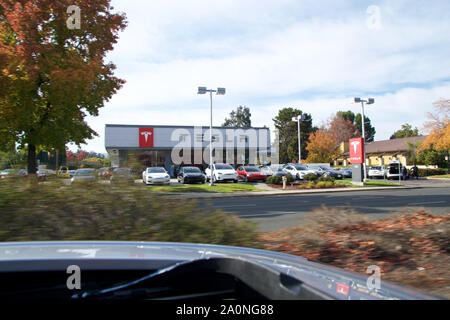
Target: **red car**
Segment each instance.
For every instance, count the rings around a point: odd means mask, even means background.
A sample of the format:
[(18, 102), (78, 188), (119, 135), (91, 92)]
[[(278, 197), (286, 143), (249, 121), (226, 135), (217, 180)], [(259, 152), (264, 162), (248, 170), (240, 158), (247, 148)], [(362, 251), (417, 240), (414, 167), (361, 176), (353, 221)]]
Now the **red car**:
[(262, 174), (258, 167), (252, 166), (241, 166), (236, 169), (238, 175), (238, 179), (245, 182), (254, 181), (266, 181), (267, 177), (263, 172)]

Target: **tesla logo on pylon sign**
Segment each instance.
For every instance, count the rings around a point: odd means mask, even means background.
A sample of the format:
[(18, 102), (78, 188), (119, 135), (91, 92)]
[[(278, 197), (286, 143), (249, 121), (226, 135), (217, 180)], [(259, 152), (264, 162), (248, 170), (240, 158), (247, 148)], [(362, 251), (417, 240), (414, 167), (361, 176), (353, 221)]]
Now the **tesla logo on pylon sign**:
[(139, 146), (140, 148), (144, 148), (153, 147), (154, 145), (154, 129), (152, 128), (139, 128)]
[(353, 164), (360, 164), (364, 163), (364, 142), (363, 138), (357, 138), (355, 139), (350, 139), (349, 142), (350, 162)]

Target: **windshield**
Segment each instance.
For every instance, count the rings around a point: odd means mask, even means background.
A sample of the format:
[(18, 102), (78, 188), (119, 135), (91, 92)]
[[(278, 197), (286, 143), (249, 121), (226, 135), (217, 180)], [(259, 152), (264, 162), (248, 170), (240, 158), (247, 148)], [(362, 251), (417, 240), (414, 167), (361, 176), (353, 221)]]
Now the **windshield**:
[(215, 165), (215, 169), (220, 170), (233, 170), (233, 167), (229, 165)]
[[(171, 267), (181, 273), (168, 284), (150, 276), (141, 288), (119, 290), (107, 297), (133, 296), (154, 299), (170, 298), (166, 290), (176, 289), (182, 299), (232, 300), (227, 291), (253, 292), (233, 275), (219, 279), (209, 276), (217, 261), (197, 265), (193, 262), (232, 250), (276, 270), (274, 277), (247, 265), (243, 273), (253, 269), (252, 279), (268, 286), (277, 283), (276, 293), (303, 294), (305, 287), (329, 290), (349, 301), (353, 293), (367, 291), (367, 298), (388, 297), (388, 281), (450, 298), (450, 1), (249, 0), (168, 0), (156, 1), (98, 0), (0, 0), (0, 302), (20, 292), (42, 297), (55, 288), (64, 288), (64, 297), (120, 285)], [(316, 287), (310, 283), (324, 266), (342, 270), (342, 277)], [(68, 266), (80, 266), (82, 289), (67, 289)], [(21, 287), (7, 277), (23, 272), (23, 282)], [(298, 261), (307, 261), (308, 274), (299, 272)], [(49, 284), (50, 268), (62, 282)], [(309, 317), (299, 304), (294, 317)], [(201, 268), (172, 266), (189, 261)], [(300, 279), (284, 278), (299, 273)], [(290, 318), (276, 313), (271, 318)], [(184, 285), (199, 288), (188, 292)], [(45, 242), (62, 242), (53, 247)], [(5, 271), (6, 264), (17, 270)], [(150, 307), (145, 315), (156, 313)], [(86, 267), (98, 270), (90, 274)]]
[(166, 173), (165, 169), (163, 168), (148, 168), (147, 171), (147, 173)]

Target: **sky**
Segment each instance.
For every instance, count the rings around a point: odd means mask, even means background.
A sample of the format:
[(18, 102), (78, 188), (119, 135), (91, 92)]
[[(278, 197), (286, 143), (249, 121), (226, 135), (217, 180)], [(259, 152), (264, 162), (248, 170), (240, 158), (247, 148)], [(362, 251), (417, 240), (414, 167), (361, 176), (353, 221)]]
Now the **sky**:
[(104, 124), (175, 125), (209, 126), (209, 96), (197, 95), (197, 86), (212, 88), (223, 87), (227, 90), (226, 96), (214, 96), (213, 125), (221, 125), (230, 112), (240, 105), (250, 107), (252, 126), (273, 128), (273, 119), (281, 108), (294, 107), (312, 115), (314, 126), (324, 125), (337, 110), (361, 112), (361, 104), (353, 104), (353, 97), (374, 97), (376, 104), (365, 107), (365, 111), (376, 130), (375, 140), (385, 140), (405, 122), (422, 129), (427, 113), (433, 111), (432, 103), (442, 98), (450, 99), (450, 0), (415, 1), (309, 0), (152, 0), (112, 0), (114, 10), (127, 14), (128, 28), (122, 32), (114, 50), (104, 59), (117, 65), (116, 75), (127, 81), (124, 86), (100, 111), (99, 117), (87, 117), (87, 122), (100, 136), (81, 146), (84, 150), (104, 153)]

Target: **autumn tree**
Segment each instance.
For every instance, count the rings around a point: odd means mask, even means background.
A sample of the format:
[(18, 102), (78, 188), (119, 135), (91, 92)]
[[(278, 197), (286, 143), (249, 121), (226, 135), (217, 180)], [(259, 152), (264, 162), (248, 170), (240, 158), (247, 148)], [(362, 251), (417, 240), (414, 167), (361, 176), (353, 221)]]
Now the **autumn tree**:
[(331, 136), (337, 145), (343, 142), (348, 142), (349, 139), (360, 137), (360, 133), (356, 127), (351, 121), (335, 115), (332, 120), (328, 124), (328, 132)]
[(312, 133), (307, 144), (308, 156), (305, 162), (312, 163), (330, 163), (338, 156), (338, 152), (336, 148), (336, 144), (331, 134), (323, 130), (319, 130), (313, 133)]
[(450, 149), (450, 100), (443, 100), (443, 99), (434, 103), (435, 113), (428, 113), (428, 121), (424, 125), (425, 132), (429, 132), (429, 134), (420, 147), (420, 151), (428, 150), (432, 149), (438, 151), (443, 151), (448, 153)]
[[(361, 113), (356, 114), (349, 110), (344, 112), (342, 111), (337, 112), (337, 117), (344, 119), (349, 121), (356, 126), (357, 129), (360, 133), (362, 136), (362, 117)], [(375, 137), (376, 131), (374, 127), (372, 126), (371, 121), (369, 117), (365, 116), (365, 134), (366, 142), (373, 142)]]
[(279, 157), (280, 163), (285, 163), (298, 161), (298, 124), (291, 119), (304, 115), (304, 121), (301, 122), (301, 143), (302, 159), (307, 157), (308, 153), (306, 146), (310, 135), (315, 129), (312, 125), (312, 115), (305, 113), (298, 109), (289, 108), (279, 109), (278, 115), (273, 119), (275, 127), (279, 135)]
[(222, 126), (227, 127), (236, 127), (247, 128), (251, 127), (251, 115), (250, 110), (248, 107), (244, 106), (239, 106), (236, 111), (233, 110), (230, 114), (230, 118), (226, 118), (224, 124), (223, 122)]
[(97, 116), (100, 108), (122, 87), (124, 81), (114, 76), (115, 64), (105, 62), (106, 53), (111, 51), (118, 38), (118, 33), (126, 27), (126, 18), (124, 14), (114, 13), (109, 0), (89, 1), (84, 0), (0, 0), (0, 147), (7, 148), (17, 143), (28, 148), (28, 173), (36, 173), (36, 152), (40, 149), (48, 151), (65, 150), (65, 144), (71, 142), (80, 145), (98, 134), (85, 123), (86, 115)]
[(398, 130), (393, 133), (390, 138), (391, 140), (400, 138), (415, 137), (420, 135), (419, 130), (417, 127), (413, 129), (411, 125), (407, 123), (406, 123), (401, 126), (401, 129)]

